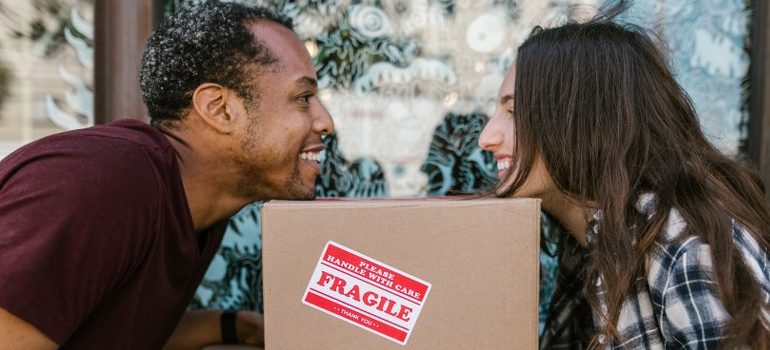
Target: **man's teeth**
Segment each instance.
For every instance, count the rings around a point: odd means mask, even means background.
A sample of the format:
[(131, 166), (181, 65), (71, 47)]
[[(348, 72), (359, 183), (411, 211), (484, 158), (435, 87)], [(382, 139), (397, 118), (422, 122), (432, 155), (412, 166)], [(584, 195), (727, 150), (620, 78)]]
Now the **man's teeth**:
[(506, 170), (510, 168), (511, 164), (511, 160), (509, 159), (505, 159), (507, 160), (499, 160), (497, 161), (497, 165), (498, 171)]
[(304, 160), (311, 161), (319, 162), (321, 161), (321, 157), (320, 152), (303, 152), (301, 153), (300, 153), (299, 157)]

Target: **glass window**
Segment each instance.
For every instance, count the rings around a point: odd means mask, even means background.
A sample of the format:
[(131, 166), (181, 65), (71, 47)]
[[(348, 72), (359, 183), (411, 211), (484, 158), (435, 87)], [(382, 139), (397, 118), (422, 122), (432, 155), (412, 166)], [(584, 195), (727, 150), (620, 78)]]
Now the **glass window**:
[(746, 10), (750, 3), (743, 0), (715, 0), (701, 1), (677, 0), (637, 0), (622, 19), (654, 30), (666, 41), (670, 56), (670, 64), (680, 84), (687, 92), (693, 101), (705, 132), (719, 149), (728, 154), (737, 155), (748, 136), (746, 127), (749, 114), (744, 105), (744, 91), (742, 82), (747, 73), (750, 60), (746, 46), (749, 14)]
[(4, 24), (0, 28), (0, 159), (27, 142), (58, 132), (93, 125), (93, 119), (93, 4), (92, 0), (40, 0), (22, 1), (0, 0), (0, 16)]
[[(242, 0), (238, 2), (271, 6), (293, 18), (296, 30), (313, 58), (321, 86), (320, 96), (335, 120), (336, 134), (327, 139), (327, 157), (322, 163), (322, 175), (317, 187), (319, 196), (348, 197), (444, 195), (483, 188), (494, 180), (495, 161), (476, 146), (478, 136), (492, 109), (498, 88), (519, 44), (526, 39), (534, 25), (553, 26), (567, 18), (591, 16), (606, 0), (564, 0), (542, 1), (495, 0), (338, 0), (320, 1)], [(735, 154), (746, 133), (741, 128), (743, 120), (740, 83), (749, 64), (743, 49), (747, 23), (742, 0), (637, 0), (623, 19), (655, 30), (667, 38), (676, 77), (692, 97), (708, 134), (724, 151)], [(193, 308), (262, 308), (259, 204), (248, 206), (232, 219), (220, 253), (214, 260), (193, 303)], [(556, 270), (555, 258), (541, 254), (541, 269), (546, 282), (541, 285), (541, 316), (544, 323), (553, 287), (552, 278)], [(165, 0), (164, 8), (167, 13), (202, 1), (198, 0)], [(558, 238), (561, 233), (545, 220), (545, 236)]]

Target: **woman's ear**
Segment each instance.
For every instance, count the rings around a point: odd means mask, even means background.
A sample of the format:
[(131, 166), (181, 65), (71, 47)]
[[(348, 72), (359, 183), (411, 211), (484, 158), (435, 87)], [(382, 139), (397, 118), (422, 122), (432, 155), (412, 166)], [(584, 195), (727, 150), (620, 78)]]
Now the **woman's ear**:
[(236, 127), (236, 116), (232, 114), (232, 109), (228, 105), (229, 100), (234, 95), (232, 91), (218, 84), (210, 83), (201, 84), (194, 92), (192, 100), (193, 107), (204, 123), (219, 133), (226, 134), (232, 133)]

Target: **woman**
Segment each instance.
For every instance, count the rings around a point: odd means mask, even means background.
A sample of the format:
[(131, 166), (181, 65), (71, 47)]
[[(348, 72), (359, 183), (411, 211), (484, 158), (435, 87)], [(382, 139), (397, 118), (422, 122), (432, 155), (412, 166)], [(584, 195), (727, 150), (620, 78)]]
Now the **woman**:
[(642, 30), (615, 24), (605, 18), (582, 24), (571, 24), (544, 30), (537, 28), (518, 50), (515, 67), (510, 68), (499, 93), (496, 112), (483, 131), (479, 143), (483, 149), (493, 152), (498, 161), (499, 196), (534, 197), (542, 199), (542, 208), (560, 222), (571, 235), (561, 246), (560, 274), (541, 348), (669, 348), (728, 349), (746, 346), (756, 349), (770, 349), (770, 313), (770, 272), (768, 262), (770, 219), (763, 186), (757, 176), (721, 154), (703, 136), (691, 101), (673, 77), (660, 50)]

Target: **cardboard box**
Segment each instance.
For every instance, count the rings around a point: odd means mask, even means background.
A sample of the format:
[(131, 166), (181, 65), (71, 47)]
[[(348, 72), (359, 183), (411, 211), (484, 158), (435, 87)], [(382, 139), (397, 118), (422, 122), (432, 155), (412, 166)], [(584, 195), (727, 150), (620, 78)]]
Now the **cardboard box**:
[(528, 349), (537, 349), (538, 336), (539, 244), (540, 201), (533, 199), (482, 199), (478, 200), (339, 200), (303, 202), (269, 202), (262, 210), (264, 299), (266, 349)]

